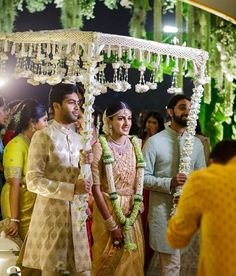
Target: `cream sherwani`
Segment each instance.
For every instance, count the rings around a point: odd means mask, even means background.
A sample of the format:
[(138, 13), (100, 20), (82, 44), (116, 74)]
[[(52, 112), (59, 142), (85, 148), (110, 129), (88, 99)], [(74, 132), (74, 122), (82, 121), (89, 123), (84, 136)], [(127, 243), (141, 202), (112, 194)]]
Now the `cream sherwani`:
[(27, 174), (26, 176), (27, 186), (30, 191), (37, 193), (37, 196), (31, 220), (23, 263), (24, 266), (44, 270), (55, 271), (58, 264), (63, 263), (70, 272), (78, 272), (90, 270), (90, 258), (86, 226), (78, 227), (78, 213), (76, 208), (78, 208), (79, 197), (74, 195), (74, 186), (79, 173), (78, 167), (80, 146), (79, 137), (76, 133), (69, 129), (67, 129), (55, 121), (48, 127), (35, 133), (32, 139), (29, 150)]

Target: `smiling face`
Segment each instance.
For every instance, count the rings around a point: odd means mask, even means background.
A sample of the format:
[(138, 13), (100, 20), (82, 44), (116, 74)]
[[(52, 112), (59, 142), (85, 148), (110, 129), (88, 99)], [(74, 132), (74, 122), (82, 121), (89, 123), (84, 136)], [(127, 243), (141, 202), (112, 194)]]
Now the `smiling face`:
[(122, 109), (118, 111), (113, 117), (109, 118), (109, 124), (112, 128), (112, 137), (115, 138), (119, 138), (123, 136), (127, 136), (129, 133), (132, 123), (132, 114), (130, 110), (128, 109)]
[(79, 116), (81, 112), (80, 107), (82, 103), (82, 99), (81, 95), (76, 93), (71, 93), (73, 94), (69, 94), (65, 95), (65, 97), (62, 103), (63, 104), (57, 103), (53, 103), (55, 112), (55, 114), (58, 114), (60, 118), (60, 121), (64, 124), (70, 124), (77, 121), (78, 117)]
[(186, 127), (187, 125), (187, 120), (189, 113), (191, 105), (190, 101), (186, 99), (181, 99), (183, 100), (179, 100), (175, 106), (174, 109), (168, 109), (168, 113), (171, 118), (172, 123), (177, 125), (181, 127)]

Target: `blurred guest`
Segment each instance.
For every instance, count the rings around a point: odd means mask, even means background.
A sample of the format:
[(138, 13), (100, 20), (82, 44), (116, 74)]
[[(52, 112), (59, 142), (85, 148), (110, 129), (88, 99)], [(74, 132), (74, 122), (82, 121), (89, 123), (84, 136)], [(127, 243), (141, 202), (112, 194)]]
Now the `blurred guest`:
[(5, 148), (3, 157), (4, 171), (6, 182), (2, 190), (1, 199), (2, 212), (3, 218), (9, 218), (10, 222), (6, 230), (7, 234), (13, 237), (19, 235), (23, 241), (28, 231), (28, 229), (35, 199), (35, 194), (27, 190), (25, 180), (27, 161), (29, 144), (32, 137), (36, 131), (47, 126), (47, 115), (45, 107), (33, 100), (27, 100), (21, 110), (16, 114), (17, 120), (16, 136), (9, 142)]
[(7, 104), (8, 116), (7, 120), (6, 129), (5, 133), (3, 137), (3, 143), (5, 147), (9, 141), (15, 136), (15, 132), (17, 124), (16, 120), (15, 122), (15, 117), (14, 115), (19, 111), (20, 111), (26, 100), (25, 101), (16, 100), (12, 101)]
[(211, 164), (214, 163), (225, 165), (228, 161), (236, 155), (236, 141), (234, 140), (224, 140), (220, 142), (212, 149), (212, 150), (209, 156), (209, 161)]
[(147, 113), (142, 125), (141, 124), (140, 133), (139, 137), (142, 139), (142, 143), (144, 146), (144, 144), (148, 138), (161, 131), (165, 128), (164, 125), (164, 120), (161, 114), (157, 111), (151, 111)]
[(191, 173), (186, 183), (179, 201), (175, 215), (170, 219), (167, 231), (167, 237), (171, 246), (175, 248), (181, 248), (187, 245), (196, 231), (200, 228), (201, 233), (200, 254), (198, 265), (198, 276), (205, 276), (220, 275), (235, 276), (236, 242), (235, 236), (236, 230), (236, 214), (235, 210), (236, 194), (236, 141), (229, 140), (220, 142), (216, 145), (211, 154), (212, 164), (207, 168)]
[[(1, 195), (2, 188), (4, 184), (5, 180), (4, 178), (3, 159), (4, 146), (2, 140), (1, 136), (0, 139), (0, 193)], [(7, 115), (5, 101), (3, 97), (3, 96), (0, 95), (0, 129), (2, 129), (5, 125)], [(0, 209), (0, 221), (2, 217), (1, 212), (1, 208)], [(1, 204), (0, 203), (0, 208), (1, 206)]]

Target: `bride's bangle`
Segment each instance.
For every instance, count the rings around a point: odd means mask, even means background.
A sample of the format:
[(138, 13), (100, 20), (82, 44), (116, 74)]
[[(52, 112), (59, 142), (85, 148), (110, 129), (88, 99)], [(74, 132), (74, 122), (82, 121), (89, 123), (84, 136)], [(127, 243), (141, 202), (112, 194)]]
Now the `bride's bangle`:
[(11, 218), (10, 221), (19, 223), (21, 221), (19, 219)]
[(117, 229), (118, 229), (118, 227), (115, 221), (111, 215), (107, 220), (104, 221), (106, 228), (111, 232)]

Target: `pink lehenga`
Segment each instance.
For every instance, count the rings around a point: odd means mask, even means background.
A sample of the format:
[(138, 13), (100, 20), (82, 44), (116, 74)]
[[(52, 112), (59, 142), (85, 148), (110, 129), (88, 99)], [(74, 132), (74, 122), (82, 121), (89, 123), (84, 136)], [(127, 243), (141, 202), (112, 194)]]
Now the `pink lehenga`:
[[(140, 214), (138, 217), (132, 228), (133, 241), (137, 244), (137, 249), (134, 251), (128, 251), (123, 248), (118, 248), (113, 245), (111, 235), (105, 225), (104, 220), (97, 207), (94, 203), (92, 233), (94, 242), (93, 247), (93, 253), (92, 274), (95, 276), (109, 275), (118, 276), (126, 275), (133, 276), (140, 276), (144, 275), (144, 243), (141, 219)], [(128, 137), (123, 145), (118, 145), (113, 141), (108, 139), (108, 144), (111, 149), (114, 158), (113, 171), (116, 189), (120, 197), (120, 203), (124, 214), (129, 214), (133, 204), (133, 198), (136, 188), (136, 159), (134, 150), (129, 138)], [(102, 161), (102, 149), (100, 143), (93, 145), (94, 161), (92, 165), (92, 170), (94, 185), (101, 185), (101, 189), (111, 214), (118, 225), (119, 223), (113, 210), (113, 208), (108, 193), (108, 185), (104, 165)]]

